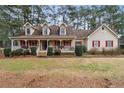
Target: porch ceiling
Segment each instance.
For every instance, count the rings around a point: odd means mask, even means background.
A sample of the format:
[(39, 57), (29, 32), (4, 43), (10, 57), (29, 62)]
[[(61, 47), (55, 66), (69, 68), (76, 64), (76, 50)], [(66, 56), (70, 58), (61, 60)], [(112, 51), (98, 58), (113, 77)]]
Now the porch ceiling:
[(42, 40), (51, 39), (49, 40), (53, 39), (51, 40), (60, 39), (76, 39), (76, 37), (74, 36), (18, 36), (16, 37), (10, 37), (10, 39), (38, 39)]

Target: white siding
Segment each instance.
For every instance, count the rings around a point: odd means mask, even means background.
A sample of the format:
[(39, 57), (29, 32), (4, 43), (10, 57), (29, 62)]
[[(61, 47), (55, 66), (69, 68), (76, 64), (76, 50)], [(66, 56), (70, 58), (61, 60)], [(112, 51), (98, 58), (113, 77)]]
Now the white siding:
[(27, 35), (27, 28), (31, 29), (30, 30), (30, 35), (32, 35), (34, 31), (34, 29), (30, 26), (26, 26), (25, 29), (25, 35)]
[(105, 42), (107, 40), (113, 40), (113, 49), (116, 48), (118, 48), (118, 40), (116, 36), (110, 31), (109, 30), (108, 28), (104, 27), (104, 30), (102, 30), (102, 26), (98, 31), (90, 36), (89, 36), (88, 40), (87, 44), (88, 42), (87, 50), (88, 48), (88, 51), (93, 48), (92, 45), (92, 41), (95, 40), (99, 40), (100, 42), (100, 47), (98, 47), (99, 52), (100, 51), (104, 48), (106, 49), (110, 49), (112, 48), (107, 48)]

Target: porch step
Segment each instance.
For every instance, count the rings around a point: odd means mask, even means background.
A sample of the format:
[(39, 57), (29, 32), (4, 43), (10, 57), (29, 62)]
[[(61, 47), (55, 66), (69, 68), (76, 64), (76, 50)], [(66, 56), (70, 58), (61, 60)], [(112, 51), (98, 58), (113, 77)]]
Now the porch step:
[(39, 51), (37, 55), (38, 56), (47, 56), (47, 51)]

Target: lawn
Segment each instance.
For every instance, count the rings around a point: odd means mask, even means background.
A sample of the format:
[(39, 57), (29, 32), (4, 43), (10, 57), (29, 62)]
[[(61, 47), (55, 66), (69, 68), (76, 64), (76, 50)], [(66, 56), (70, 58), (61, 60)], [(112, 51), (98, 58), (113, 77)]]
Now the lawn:
[(124, 87), (124, 79), (123, 81), (124, 75), (124, 58), (8, 58), (4, 59), (0, 59), (0, 87)]

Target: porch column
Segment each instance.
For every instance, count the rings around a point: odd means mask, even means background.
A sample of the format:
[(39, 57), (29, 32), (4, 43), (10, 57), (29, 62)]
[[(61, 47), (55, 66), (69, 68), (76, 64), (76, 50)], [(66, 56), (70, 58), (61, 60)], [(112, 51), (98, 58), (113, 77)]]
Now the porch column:
[(49, 44), (49, 40), (47, 40), (47, 49), (48, 51)]
[(25, 40), (25, 45), (27, 48), (27, 40)]
[(75, 40), (72, 40), (71, 43), (71, 47), (74, 47), (75, 49)]
[(61, 46), (61, 41), (63, 40), (60, 40), (60, 48)]
[(18, 46), (21, 47), (20, 44), (20, 40), (18, 40)]
[(14, 50), (13, 47), (13, 40), (11, 40), (11, 50), (13, 51)]
[(40, 51), (41, 49), (40, 44), (40, 40), (38, 40), (38, 47)]

